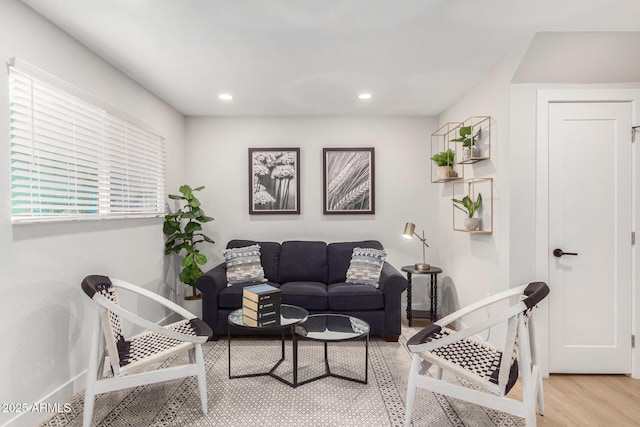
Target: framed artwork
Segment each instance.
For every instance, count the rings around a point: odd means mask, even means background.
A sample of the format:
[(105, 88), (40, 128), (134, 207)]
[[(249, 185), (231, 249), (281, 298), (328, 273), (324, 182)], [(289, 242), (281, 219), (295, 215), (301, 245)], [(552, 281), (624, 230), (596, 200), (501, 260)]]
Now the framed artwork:
[(375, 214), (374, 148), (323, 148), (323, 174), (324, 214)]
[(249, 214), (300, 214), (300, 148), (249, 148)]

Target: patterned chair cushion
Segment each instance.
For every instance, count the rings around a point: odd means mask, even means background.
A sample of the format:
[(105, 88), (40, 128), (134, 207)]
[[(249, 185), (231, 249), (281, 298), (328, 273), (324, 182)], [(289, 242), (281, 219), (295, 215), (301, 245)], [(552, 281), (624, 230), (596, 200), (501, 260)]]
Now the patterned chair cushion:
[(357, 247), (353, 249), (352, 257), (346, 277), (346, 282), (350, 283), (371, 285), (378, 288), (380, 275), (387, 253), (384, 249), (364, 248)]
[[(486, 343), (467, 338), (442, 347), (437, 348), (429, 353), (423, 353), (423, 358), (439, 366), (448, 366), (456, 375), (469, 380), (481, 386), (486, 382), (499, 384), (498, 377), (499, 377), (502, 357), (502, 352)], [(518, 378), (518, 368), (517, 361), (512, 357), (505, 394), (509, 392)], [(456, 332), (444, 327), (441, 332), (433, 334), (427, 341), (428, 342), (442, 338)]]
[(226, 274), (227, 278), (228, 286), (241, 283), (262, 283), (268, 281), (265, 277), (263, 268), (261, 264), (260, 255), (260, 245), (257, 244), (249, 246), (222, 250), (225, 258), (227, 270)]

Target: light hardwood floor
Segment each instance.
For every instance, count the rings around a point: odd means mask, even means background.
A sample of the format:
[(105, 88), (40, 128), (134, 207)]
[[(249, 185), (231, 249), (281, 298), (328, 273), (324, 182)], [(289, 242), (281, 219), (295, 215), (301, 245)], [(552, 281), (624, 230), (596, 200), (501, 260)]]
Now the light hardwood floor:
[[(623, 375), (583, 375), (553, 374), (543, 380), (545, 401), (544, 416), (537, 415), (537, 425), (542, 426), (613, 426), (617, 427), (626, 426), (640, 426), (640, 381)], [(521, 390), (518, 382), (508, 396), (520, 399)]]
[[(622, 375), (583, 375), (553, 374), (548, 378), (543, 379), (544, 387), (544, 416), (537, 415), (537, 426), (562, 427), (568, 426), (587, 427), (615, 427), (640, 426), (640, 379), (635, 379)], [(517, 383), (508, 395), (519, 400), (521, 396), (520, 382)], [(420, 319), (414, 319), (412, 323), (413, 327), (420, 327), (428, 325), (431, 321)], [(407, 325), (405, 318), (402, 324)]]

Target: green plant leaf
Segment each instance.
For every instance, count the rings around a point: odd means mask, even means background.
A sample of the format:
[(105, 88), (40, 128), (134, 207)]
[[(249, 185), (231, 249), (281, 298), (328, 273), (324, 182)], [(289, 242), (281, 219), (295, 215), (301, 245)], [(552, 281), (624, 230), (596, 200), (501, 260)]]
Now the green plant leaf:
[(453, 166), (455, 156), (455, 152), (451, 149), (446, 150), (448, 151), (441, 152), (434, 155), (430, 158), (439, 166)]
[(196, 254), (195, 255), (195, 262), (200, 265), (202, 265), (206, 264), (207, 260), (207, 258), (205, 255), (198, 253)]
[(191, 197), (192, 197), (192, 190), (190, 186), (185, 184), (179, 187), (180, 194), (181, 192), (187, 200), (188, 199)]
[(196, 208), (200, 207), (201, 205), (201, 203), (197, 197), (193, 196), (190, 199), (189, 197), (188, 203), (191, 207)]
[(199, 236), (203, 237), (203, 239), (209, 243), (215, 243), (212, 239), (207, 236), (203, 234), (199, 234)]
[(194, 264), (190, 266), (183, 269), (180, 274), (179, 277), (182, 282), (188, 285), (192, 285), (193, 286), (200, 275), (202, 275), (202, 271), (198, 265)]
[(196, 219), (201, 222), (209, 222), (215, 220), (213, 219), (215, 218), (204, 215), (201, 215), (196, 218)]
[(169, 221), (165, 221), (163, 225), (163, 233), (166, 235), (170, 235), (180, 230), (180, 223), (176, 221), (170, 220)]
[(479, 209), (482, 204), (481, 194), (479, 192), (476, 202), (473, 202), (471, 198), (467, 195), (460, 199), (452, 199), (454, 206), (462, 211), (471, 219)]
[(200, 186), (198, 187), (193, 189), (192, 191), (200, 191), (206, 187), (204, 186)]
[(202, 230), (202, 226), (199, 223), (195, 222), (189, 222), (185, 227), (185, 233), (193, 233), (193, 232)]
[(185, 197), (176, 195), (170, 195), (172, 194), (168, 195), (169, 198), (175, 200), (185, 200)]
[(181, 263), (182, 267), (188, 267), (194, 264), (195, 264), (195, 262), (194, 255), (191, 253), (184, 257), (184, 258)]

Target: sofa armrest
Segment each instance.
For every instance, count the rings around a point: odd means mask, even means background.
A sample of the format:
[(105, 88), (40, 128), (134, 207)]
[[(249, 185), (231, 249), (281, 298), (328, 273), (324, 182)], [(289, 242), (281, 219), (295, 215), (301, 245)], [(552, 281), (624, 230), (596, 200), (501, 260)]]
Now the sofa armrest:
[(387, 262), (384, 262), (379, 281), (379, 288), (384, 292), (385, 296), (394, 294), (399, 295), (409, 286), (405, 276), (397, 270), (397, 269)]
[(203, 274), (196, 280), (195, 285), (200, 291), (203, 297), (202, 301), (203, 311), (203, 320), (216, 332), (216, 326), (218, 311), (218, 296), (221, 291), (227, 287), (226, 267), (226, 263), (222, 263)]
[(401, 296), (408, 286), (407, 278), (389, 263), (385, 262), (382, 269), (379, 284), (379, 289), (381, 289), (384, 295), (385, 311), (385, 334), (388, 336), (395, 336), (397, 341), (397, 336), (401, 335)]

